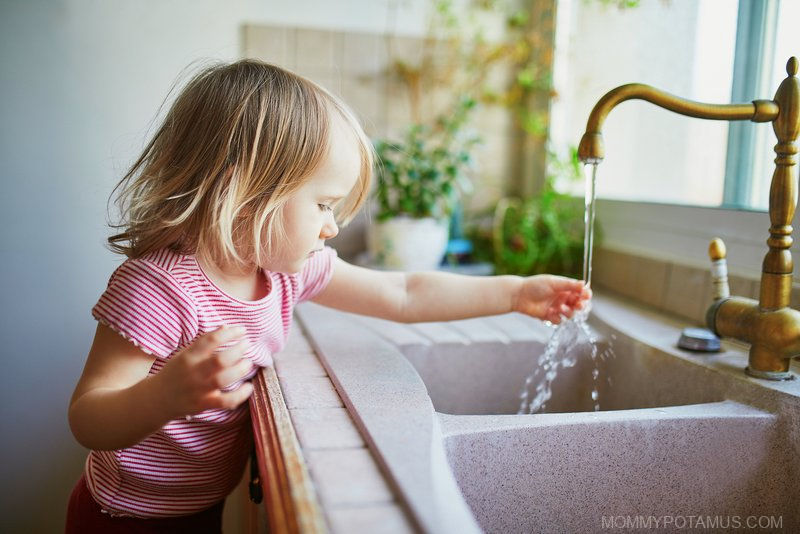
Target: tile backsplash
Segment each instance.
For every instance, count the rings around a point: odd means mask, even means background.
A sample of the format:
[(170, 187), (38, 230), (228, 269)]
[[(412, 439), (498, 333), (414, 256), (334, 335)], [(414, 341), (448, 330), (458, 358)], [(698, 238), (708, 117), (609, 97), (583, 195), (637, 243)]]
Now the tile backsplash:
[[(287, 68), (320, 84), (343, 99), (361, 120), (368, 135), (373, 138), (400, 139), (408, 126), (415, 120), (411, 110), (411, 93), (392, 68), (395, 63), (402, 62), (412, 66), (418, 64), (425, 48), (432, 45), (424, 38), (363, 32), (254, 24), (245, 24), (242, 29), (242, 51), (244, 57), (256, 58)], [(508, 109), (497, 106), (483, 106), (475, 112), (475, 128), (479, 131), (483, 142), (475, 149), (474, 192), (468, 199), (469, 208), (479, 210), (494, 205), (504, 193), (505, 182), (513, 172), (511, 153), (514, 147), (514, 122)], [(420, 98), (420, 118), (425, 119), (449, 112), (454, 104), (454, 96), (449, 87), (434, 87)], [(453, 66), (434, 53), (430, 59), (444, 71), (452, 70)], [(511, 78), (509, 71), (498, 68), (491, 73), (500, 81)], [(455, 76), (466, 76), (464, 69), (455, 69)]]
[[(702, 268), (668, 260), (652, 258), (607, 248), (599, 248), (594, 251), (592, 275), (593, 285), (627, 297), (640, 303), (686, 319), (697, 325), (704, 325), (706, 311), (711, 302), (711, 283), (710, 268)], [(745, 277), (729, 273), (728, 277), (731, 295), (758, 299), (760, 283), (758, 279)], [(800, 283), (793, 283), (791, 303), (792, 308), (800, 308)]]
[[(425, 46), (431, 46), (424, 38), (364, 32), (256, 24), (247, 24), (242, 27), (242, 57), (256, 58), (281, 66), (311, 79), (342, 98), (361, 120), (367, 134), (372, 138), (400, 139), (412, 119), (409, 88), (393, 72), (392, 65), (399, 60), (413, 66), (418, 63)], [(514, 121), (507, 109), (496, 106), (482, 106), (475, 114), (475, 127), (480, 133), (483, 142), (475, 149), (474, 190), (466, 199), (466, 209), (479, 211), (493, 206), (505, 193), (509, 179), (514, 173)], [(343, 258), (352, 260), (366, 245), (366, 227), (372, 219), (370, 205), (331, 242)], [(449, 90), (440, 89), (425, 94), (421, 102), (421, 114), (425, 117), (432, 117), (449, 109), (454, 100)], [(492, 79), (499, 84), (510, 74), (499, 67), (491, 72)], [(439, 61), (435, 54), (431, 60)], [(523, 155), (516, 158), (530, 159)]]

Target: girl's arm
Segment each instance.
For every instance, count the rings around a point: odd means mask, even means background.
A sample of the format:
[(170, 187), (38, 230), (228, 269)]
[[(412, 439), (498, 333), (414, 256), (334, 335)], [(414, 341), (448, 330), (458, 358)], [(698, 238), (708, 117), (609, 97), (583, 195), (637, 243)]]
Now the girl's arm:
[(591, 294), (581, 281), (550, 275), (540, 275), (528, 277), (508, 276), (470, 276), (439, 272), (404, 273), (376, 271), (354, 266), (337, 258), (331, 281), (322, 292), (313, 299), (317, 303), (350, 312), (374, 316), (401, 322), (443, 321), (506, 313), (516, 311), (556, 323), (560, 322), (561, 315), (570, 317), (575, 311), (584, 307)]
[(248, 373), (252, 363), (241, 357), (244, 350), (244, 343), (240, 343), (223, 352), (214, 352), (219, 346), (241, 337), (244, 331), (224, 327), (199, 337), (188, 347), (171, 358), (158, 374), (147, 376), (155, 358), (147, 354), (103, 324), (98, 324), (95, 338), (82, 374), (71, 399), (69, 410), (69, 421), (71, 429), (78, 442), (88, 448), (96, 450), (111, 450), (132, 446), (159, 429), (170, 420), (212, 408), (234, 408), (246, 400), (252, 391), (252, 385), (245, 383), (234, 391), (223, 392), (219, 389), (232, 383)]

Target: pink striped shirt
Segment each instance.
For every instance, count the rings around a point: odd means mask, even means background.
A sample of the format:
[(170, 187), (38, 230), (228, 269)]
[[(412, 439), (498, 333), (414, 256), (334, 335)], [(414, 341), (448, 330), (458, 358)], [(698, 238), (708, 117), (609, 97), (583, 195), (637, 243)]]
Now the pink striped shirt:
[[(120, 334), (145, 352), (157, 357), (148, 374), (158, 373), (168, 359), (202, 334), (224, 325), (245, 325), (250, 348), (246, 355), (255, 364), (248, 378), (254, 375), (258, 367), (272, 364), (272, 354), (283, 348), (291, 327), (293, 307), (298, 303), (312, 298), (326, 286), (332, 275), (336, 252), (330, 246), (308, 259), (302, 271), (295, 274), (265, 272), (269, 285), (269, 293), (258, 301), (242, 301), (224, 293), (205, 275), (193, 255), (179, 255), (166, 249), (134, 260), (127, 260), (112, 274), (107, 288), (91, 312), (94, 317)], [(186, 515), (205, 509), (223, 499), (240, 481), (252, 444), (248, 402), (233, 410), (208, 410), (190, 418), (173, 420), (135, 446), (114, 451), (90, 451), (85, 470), (88, 488), (102, 508), (113, 515), (153, 518)]]

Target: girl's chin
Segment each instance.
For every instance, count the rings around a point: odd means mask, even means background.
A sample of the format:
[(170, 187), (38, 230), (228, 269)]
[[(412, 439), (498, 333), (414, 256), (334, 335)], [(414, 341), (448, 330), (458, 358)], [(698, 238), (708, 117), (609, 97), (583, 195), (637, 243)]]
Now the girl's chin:
[(301, 272), (307, 260), (310, 259), (310, 255), (306, 257), (292, 262), (282, 262), (279, 264), (273, 264), (261, 267), (266, 271), (287, 274), (296, 274)]

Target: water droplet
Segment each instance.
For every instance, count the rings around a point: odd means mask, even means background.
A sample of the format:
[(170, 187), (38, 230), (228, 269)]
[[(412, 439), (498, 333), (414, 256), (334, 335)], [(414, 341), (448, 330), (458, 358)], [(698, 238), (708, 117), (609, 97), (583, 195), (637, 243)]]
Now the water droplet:
[[(598, 347), (600, 337), (593, 332), (587, 321), (589, 313), (578, 313), (572, 320), (564, 321), (553, 329), (542, 353), (538, 355), (536, 367), (525, 380), (523, 390), (518, 397), (522, 400), (518, 413), (542, 413), (545, 405), (552, 395), (552, 386), (557, 378), (559, 369), (576, 366), (578, 358), (590, 358), (593, 363), (592, 378), (595, 383), (600, 373), (598, 366), (598, 355), (603, 361), (609, 352), (613, 353), (605, 341), (602, 347)], [(594, 409), (599, 410), (597, 387), (592, 393), (592, 399), (595, 403)]]

